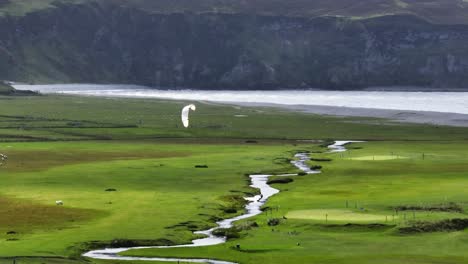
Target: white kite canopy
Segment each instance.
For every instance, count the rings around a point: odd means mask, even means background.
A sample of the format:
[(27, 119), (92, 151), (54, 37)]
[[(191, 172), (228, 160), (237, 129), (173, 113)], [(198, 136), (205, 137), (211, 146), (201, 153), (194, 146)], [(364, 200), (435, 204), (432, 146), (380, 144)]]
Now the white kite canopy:
[(194, 111), (196, 110), (196, 106), (194, 104), (190, 104), (190, 105), (185, 106), (182, 110), (181, 116), (183, 125), (187, 128), (189, 125), (189, 112), (190, 110)]

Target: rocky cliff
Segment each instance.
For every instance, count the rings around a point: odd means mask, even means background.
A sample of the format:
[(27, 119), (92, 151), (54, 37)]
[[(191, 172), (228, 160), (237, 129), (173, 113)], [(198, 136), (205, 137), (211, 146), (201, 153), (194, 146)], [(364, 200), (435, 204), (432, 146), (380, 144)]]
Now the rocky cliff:
[(314, 87), (329, 89), (352, 89), (373, 86), (418, 86), (467, 88), (468, 84), (468, 25), (435, 25), (410, 15), (394, 15), (365, 19), (355, 19), (335, 17), (287, 17), (246, 14), (186, 13), (157, 14), (129, 7), (84, 3), (86, 4), (59, 5), (55, 8), (36, 11), (22, 16), (0, 16), (0, 79), (31, 82), (133, 83), (161, 87), (175, 87), (241, 89), (268, 89)]

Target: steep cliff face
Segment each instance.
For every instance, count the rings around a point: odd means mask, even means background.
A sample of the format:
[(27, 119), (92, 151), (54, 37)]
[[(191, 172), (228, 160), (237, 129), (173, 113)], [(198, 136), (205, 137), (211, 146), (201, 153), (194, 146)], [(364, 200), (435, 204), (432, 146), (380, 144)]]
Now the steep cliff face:
[(83, 82), (106, 83), (132, 83), (163, 87), (262, 89), (314, 87), (334, 89), (347, 89), (374, 86), (391, 86), (395, 85), (443, 87), (468, 87), (468, 26), (444, 25), (434, 25), (411, 16), (391, 16), (362, 20), (354, 20), (334, 17), (302, 18), (232, 14), (151, 14), (141, 10), (109, 5), (84, 4), (80, 5), (62, 5), (56, 8), (43, 10), (18, 17), (0, 17), (0, 79), (33, 82)]

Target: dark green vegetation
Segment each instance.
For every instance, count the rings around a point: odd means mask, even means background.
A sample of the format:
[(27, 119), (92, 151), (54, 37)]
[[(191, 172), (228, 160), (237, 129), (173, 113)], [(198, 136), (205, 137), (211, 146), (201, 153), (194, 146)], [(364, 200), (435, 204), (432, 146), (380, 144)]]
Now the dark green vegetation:
[(272, 184), (286, 184), (290, 183), (294, 181), (292, 178), (286, 178), (282, 177), (280, 178), (276, 178), (268, 180), (268, 182), (267, 183), (271, 185)]
[(397, 211), (431, 211), (452, 212), (462, 212), (463, 208), (459, 205), (455, 203), (446, 203), (448, 204), (430, 205), (423, 206), (419, 205), (409, 205), (399, 206), (394, 209)]
[(31, 91), (23, 90), (17, 90), (15, 89), (10, 85), (4, 82), (0, 81), (0, 96), (12, 96), (14, 95), (18, 96), (23, 95), (37, 95), (37, 94)]
[(468, 228), (468, 219), (460, 219), (454, 218), (456, 219), (451, 219), (434, 222), (417, 222), (408, 227), (400, 228), (400, 232), (405, 234), (417, 233), (440, 232), (446, 231), (447, 232), (464, 230)]
[(0, 95), (9, 95), (13, 93), (14, 93), (15, 89), (11, 86), (3, 82), (0, 82)]
[[(242, 108), (199, 103), (191, 118), (192, 128), (181, 128), (179, 112), (184, 102), (136, 99), (118, 99), (60, 96), (14, 97), (0, 97), (0, 153), (7, 154), (9, 159), (0, 166), (0, 263), (11, 263), (16, 255), (16, 263), (86, 263), (79, 255), (85, 250), (110, 246), (170, 245), (188, 242), (195, 237), (191, 232), (213, 226), (215, 221), (241, 214), (245, 203), (242, 197), (256, 192), (248, 186), (247, 173), (287, 173), (296, 171), (289, 163), (295, 152), (310, 152), (315, 160), (329, 160), (321, 163), (323, 173), (296, 177), (289, 183), (271, 184), (282, 191), (267, 203), (261, 215), (238, 223), (234, 228), (218, 230), (230, 238), (227, 244), (204, 248), (131, 251), (124, 254), (153, 256), (203, 257), (251, 263), (466, 263), (468, 234), (465, 228), (468, 206), (467, 186), (468, 154), (467, 129), (421, 125), (394, 124), (384, 120), (323, 117), (263, 108)], [(346, 153), (327, 154), (324, 146), (331, 138), (373, 140), (365, 143), (352, 144)], [(135, 262), (89, 260), (97, 264)], [(320, 142), (301, 141), (301, 139), (324, 139)], [(55, 206), (57, 200), (63, 200), (64, 206)], [(310, 166), (318, 166), (318, 161), (310, 161)], [(237, 118), (240, 113), (248, 117)]]
[(310, 17), (327, 16), (341, 16), (355, 18), (366, 18), (378, 16), (401, 14), (414, 15), (435, 23), (458, 24), (468, 24), (468, 2), (463, 0), (420, 0), (416, 1), (402, 0), (363, 0), (359, 1), (347, 0), (317, 0), (313, 1), (303, 0), (291, 0), (287, 1), (275, 0), (256, 0), (250, 1), (232, 0), (228, 1), (202, 0), (193, 1), (187, 0), (33, 0), (0, 0), (0, 9), (3, 14), (16, 15), (22, 15), (26, 13), (43, 9), (53, 8), (57, 5), (92, 2), (103, 4), (111, 3), (123, 7), (140, 9), (153, 13), (161, 13), (165, 14), (190, 12), (195, 13), (220, 13), (231, 14), (236, 13), (275, 16)]
[[(328, 1), (266, 1), (189, 1), (87, 0), (54, 2), (47, 0), (13, 0), (4, 2), (2, 10), (14, 14), (0, 16), (0, 79), (37, 83), (63, 82), (132, 83), (161, 87), (223, 89), (266, 89), (315, 87), (327, 89), (354, 89), (371, 86), (412, 86), (465, 88), (468, 81), (468, 20), (467, 3), (461, 0), (417, 1), (389, 0), (363, 1), (340, 0)], [(453, 22), (448, 24), (438, 24), (433, 22)]]

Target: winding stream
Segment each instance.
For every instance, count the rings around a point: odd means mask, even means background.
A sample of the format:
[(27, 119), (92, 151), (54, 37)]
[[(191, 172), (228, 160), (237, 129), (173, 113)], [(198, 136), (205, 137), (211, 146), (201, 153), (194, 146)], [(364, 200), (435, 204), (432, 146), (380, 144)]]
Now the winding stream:
[[(205, 259), (169, 258), (147, 257), (139, 257), (121, 256), (118, 254), (128, 250), (137, 249), (164, 248), (196, 247), (207, 246), (222, 244), (226, 242), (226, 237), (220, 237), (213, 235), (213, 231), (222, 228), (228, 228), (232, 227), (234, 222), (261, 214), (261, 208), (271, 196), (279, 193), (279, 190), (274, 188), (267, 184), (269, 177), (273, 175), (250, 175), (251, 181), (251, 187), (255, 188), (260, 190), (260, 194), (252, 197), (244, 197), (249, 203), (245, 206), (246, 213), (242, 215), (219, 221), (216, 227), (206, 230), (193, 232), (197, 234), (205, 235), (205, 238), (197, 239), (193, 240), (191, 244), (168, 246), (154, 246), (138, 247), (116, 248), (109, 248), (90, 251), (83, 254), (83, 256), (95, 259), (118, 260), (149, 261), (184, 262), (199, 263), (222, 264), (237, 264), (232, 262), (210, 259)], [(299, 153), (295, 155), (296, 159), (291, 162), (295, 167), (308, 174), (316, 174), (321, 172), (318, 170), (311, 170), (307, 163), (310, 158), (307, 153)], [(335, 141), (335, 143), (329, 146), (330, 152), (342, 152), (346, 151), (345, 145), (356, 141)], [(276, 176), (297, 176), (297, 174), (274, 175)]]

